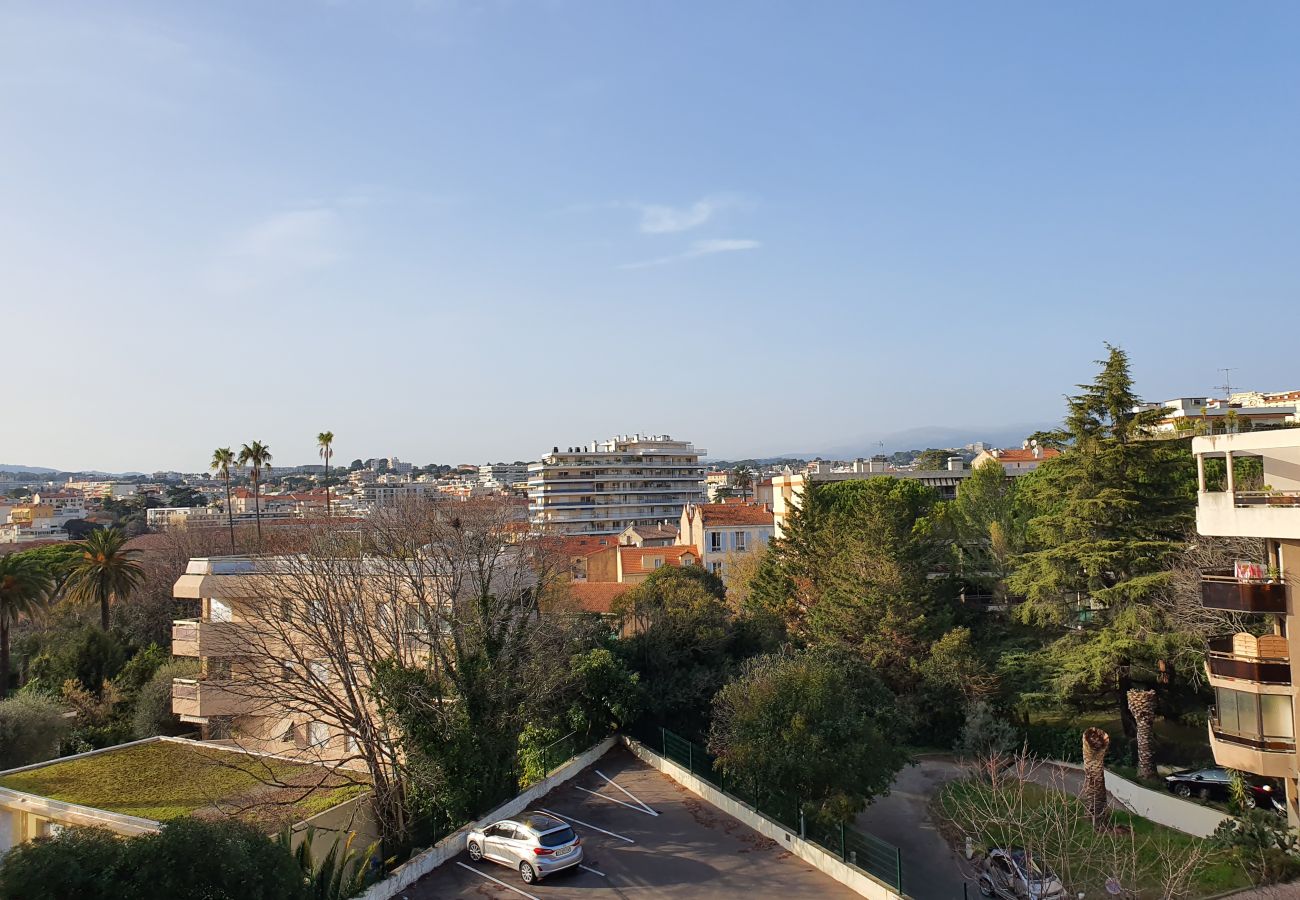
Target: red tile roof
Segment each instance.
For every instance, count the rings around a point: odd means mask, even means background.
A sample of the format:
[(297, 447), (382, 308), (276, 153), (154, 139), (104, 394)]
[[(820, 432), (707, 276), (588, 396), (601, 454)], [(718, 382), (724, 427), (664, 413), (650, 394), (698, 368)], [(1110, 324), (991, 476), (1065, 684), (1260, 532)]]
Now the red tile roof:
[(700, 515), (705, 526), (749, 526), (774, 525), (773, 511), (765, 504), (737, 502), (738, 503), (723, 503), (703, 504), (695, 507), (695, 511)]
[(694, 564), (699, 562), (699, 552), (692, 546), (640, 547), (630, 546), (618, 548), (621, 555), (623, 575), (647, 574), (654, 571), (653, 558), (663, 558), (663, 565), (681, 566), (685, 564)]
[(617, 535), (574, 535), (546, 537), (542, 539), (543, 546), (547, 549), (560, 554), (571, 557), (585, 557), (617, 545), (618, 540)]
[(613, 601), (635, 585), (624, 583), (608, 583), (576, 582), (570, 585), (570, 596), (577, 606), (584, 611), (605, 614), (611, 613)]

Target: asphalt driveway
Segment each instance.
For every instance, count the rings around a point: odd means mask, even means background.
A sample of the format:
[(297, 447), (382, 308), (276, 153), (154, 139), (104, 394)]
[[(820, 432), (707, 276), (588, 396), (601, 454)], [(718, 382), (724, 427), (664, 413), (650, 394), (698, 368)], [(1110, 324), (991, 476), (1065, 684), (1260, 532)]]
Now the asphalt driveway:
[[(643, 898), (689, 898), (693, 900), (786, 900), (805, 897), (850, 900), (858, 895), (735, 819), (708, 804), (618, 746), (586, 770), (532, 805), (568, 820), (583, 842), (585, 868), (560, 872), (535, 885), (524, 885), (514, 870), (489, 862), (472, 863), (464, 854), (430, 873), (399, 895), (406, 900), (457, 898), (508, 900), (581, 897), (585, 900)], [(657, 815), (633, 807), (640, 801)]]

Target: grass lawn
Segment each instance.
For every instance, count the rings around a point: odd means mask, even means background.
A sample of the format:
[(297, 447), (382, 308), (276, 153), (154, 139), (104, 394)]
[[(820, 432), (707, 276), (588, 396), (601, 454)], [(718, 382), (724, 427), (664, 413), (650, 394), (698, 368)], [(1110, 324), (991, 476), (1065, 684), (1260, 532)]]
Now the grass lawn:
[[(164, 822), (196, 813), (205, 818), (229, 814), (271, 828), (308, 817), (367, 790), (367, 786), (318, 766), (263, 758), (221, 749), (160, 740), (46, 765), (0, 778), (0, 786), (60, 801)], [(268, 786), (268, 780), (293, 787)]]
[[(1191, 882), (1192, 897), (1205, 897), (1252, 885), (1247, 873), (1230, 852), (1212, 850), (1205, 841), (1121, 811), (1112, 812), (1113, 830), (1098, 832), (1091, 827), (1078, 800), (1037, 784), (1024, 785), (1023, 804), (1005, 819), (1020, 824), (1008, 825), (972, 812), (972, 808), (989, 808), (993, 789), (982, 782), (964, 781), (950, 783), (935, 797), (935, 808), (953, 836), (976, 833), (985, 847), (1030, 846), (1031, 851), (1059, 875), (1073, 894), (1083, 890), (1088, 897), (1106, 897), (1105, 883), (1113, 875), (1141, 898), (1158, 898), (1167, 878), (1163, 860), (1189, 857), (1198, 851), (1206, 853)], [(1064, 825), (1043, 824), (1051, 819)]]

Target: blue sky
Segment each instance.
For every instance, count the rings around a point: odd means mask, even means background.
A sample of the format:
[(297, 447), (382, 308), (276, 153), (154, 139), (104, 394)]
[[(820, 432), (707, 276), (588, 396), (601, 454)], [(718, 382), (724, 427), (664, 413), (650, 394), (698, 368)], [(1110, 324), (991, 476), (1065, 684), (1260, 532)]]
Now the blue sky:
[(0, 315), (7, 374), (0, 461), (66, 467), (202, 469), (213, 447), (261, 438), (284, 464), (312, 461), (315, 432), (333, 429), (340, 459), (392, 453), (418, 462), (532, 458), (551, 447), (622, 432), (673, 432), (724, 456), (819, 449), (922, 425), (992, 426), (1059, 419), (1063, 394), (1089, 375), (1106, 339), (1132, 353), (1140, 392), (1151, 398), (1211, 392), (1226, 365), (1242, 388), (1300, 388), (1294, 349), (1278, 327), (1299, 317), (1300, 8), (1288, 3), (976, 4), (685, 2), (429, 2), (10, 3), (0, 8)]

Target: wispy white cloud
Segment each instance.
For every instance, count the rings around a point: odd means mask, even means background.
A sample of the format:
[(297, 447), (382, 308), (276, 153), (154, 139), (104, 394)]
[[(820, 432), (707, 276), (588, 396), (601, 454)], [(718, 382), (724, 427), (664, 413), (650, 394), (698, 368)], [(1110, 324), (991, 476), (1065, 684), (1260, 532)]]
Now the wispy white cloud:
[(622, 265), (620, 269), (636, 269), (660, 266), (689, 260), (716, 254), (756, 249), (762, 246), (759, 241), (747, 239), (710, 239), (695, 241), (687, 250), (680, 253)]
[(333, 265), (343, 257), (343, 218), (332, 206), (283, 211), (268, 216), (241, 230), (219, 250), (204, 279), (209, 287), (221, 293), (239, 292)]
[(675, 233), (690, 230), (701, 226), (713, 219), (718, 213), (728, 208), (739, 206), (742, 199), (733, 195), (718, 194), (707, 196), (686, 206), (678, 207), (663, 205), (636, 205), (640, 213), (640, 232), (648, 234)]

